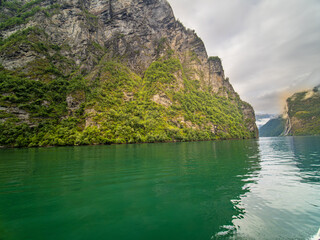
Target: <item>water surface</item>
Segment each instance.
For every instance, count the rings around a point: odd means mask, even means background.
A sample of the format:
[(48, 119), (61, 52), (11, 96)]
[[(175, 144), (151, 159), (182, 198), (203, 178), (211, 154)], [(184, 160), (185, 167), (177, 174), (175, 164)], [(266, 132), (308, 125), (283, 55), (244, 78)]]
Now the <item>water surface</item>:
[(156, 144), (97, 146), (27, 149), (0, 149), (0, 239), (238, 239), (308, 239), (315, 234), (320, 226), (320, 137), (289, 137), (287, 138), (262, 138), (258, 140)]

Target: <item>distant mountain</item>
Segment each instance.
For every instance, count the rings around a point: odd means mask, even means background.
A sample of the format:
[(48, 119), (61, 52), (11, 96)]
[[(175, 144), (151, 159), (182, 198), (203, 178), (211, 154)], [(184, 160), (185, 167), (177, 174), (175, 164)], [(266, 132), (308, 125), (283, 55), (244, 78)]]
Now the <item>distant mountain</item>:
[(286, 112), (285, 116), (286, 120), (285, 130), (284, 135), (320, 135), (320, 84), (311, 90), (296, 93), (287, 99)]
[(274, 137), (282, 135), (282, 134), (284, 131), (286, 120), (281, 116), (276, 117), (278, 118), (271, 119), (264, 125), (263, 126), (259, 128), (259, 133), (260, 137)]
[[(256, 117), (257, 125), (259, 128), (259, 137), (267, 137), (295, 135), (320, 135), (320, 84), (311, 90), (300, 92), (294, 94), (286, 100), (287, 106), (284, 115), (280, 116), (273, 115), (269, 114), (257, 114)], [(265, 124), (261, 126), (261, 125), (268, 117), (272, 117)]]
[(273, 114), (257, 113), (256, 116), (256, 124), (258, 128), (260, 128), (264, 125), (271, 119), (275, 118), (279, 115)]

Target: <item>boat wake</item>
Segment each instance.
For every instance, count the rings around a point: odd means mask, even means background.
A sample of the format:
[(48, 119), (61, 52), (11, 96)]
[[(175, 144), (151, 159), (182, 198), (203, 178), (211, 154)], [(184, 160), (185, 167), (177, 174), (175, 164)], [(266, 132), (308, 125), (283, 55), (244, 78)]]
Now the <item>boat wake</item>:
[(317, 234), (311, 238), (309, 239), (312, 240), (320, 240), (320, 227), (319, 230)]

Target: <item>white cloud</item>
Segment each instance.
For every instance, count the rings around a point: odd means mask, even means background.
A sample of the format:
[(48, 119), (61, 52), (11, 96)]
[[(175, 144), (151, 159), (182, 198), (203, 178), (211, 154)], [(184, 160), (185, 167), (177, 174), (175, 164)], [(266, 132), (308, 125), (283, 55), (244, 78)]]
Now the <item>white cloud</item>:
[(209, 55), (217, 55), (222, 58), (226, 76), (230, 76), (230, 81), (243, 99), (251, 103), (257, 112), (273, 112), (278, 113), (283, 109), (278, 100), (282, 100), (284, 94), (288, 94), (303, 88), (310, 88), (320, 83), (320, 0), (232, 0), (199, 0), (195, 1), (187, 0), (169, 0), (177, 18), (181, 20), (186, 27), (194, 29), (203, 40), (206, 46)]

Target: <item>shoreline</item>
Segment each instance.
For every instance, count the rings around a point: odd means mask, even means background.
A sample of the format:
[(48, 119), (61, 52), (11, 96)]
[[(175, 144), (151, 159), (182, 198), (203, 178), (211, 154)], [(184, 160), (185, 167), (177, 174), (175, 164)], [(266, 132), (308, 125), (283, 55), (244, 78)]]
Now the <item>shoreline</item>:
[(181, 143), (202, 142), (219, 141), (238, 140), (248, 140), (259, 139), (259, 136), (258, 138), (254, 137), (255, 138), (230, 138), (226, 139), (206, 140), (200, 140), (180, 141), (172, 141), (152, 142), (147, 142), (137, 143), (139, 142), (133, 143), (118, 143), (102, 144), (98, 144), (78, 145), (65, 145), (39, 146), (25, 147), (5, 146), (0, 146), (0, 149), (23, 149), (42, 148), (46, 148), (65, 147), (73, 147), (92, 146), (102, 146), (121, 145), (133, 145), (138, 144), (136, 145), (145, 144), (153, 144), (172, 143)]

